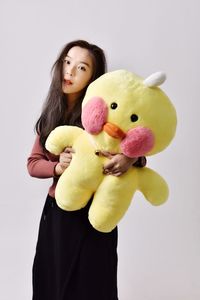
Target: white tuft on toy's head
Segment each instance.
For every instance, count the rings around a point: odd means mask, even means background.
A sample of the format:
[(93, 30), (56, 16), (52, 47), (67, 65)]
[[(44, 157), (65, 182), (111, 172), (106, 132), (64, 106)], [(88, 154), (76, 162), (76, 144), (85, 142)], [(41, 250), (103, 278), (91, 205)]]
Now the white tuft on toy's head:
[(148, 87), (153, 87), (160, 86), (166, 79), (166, 74), (164, 72), (160, 71), (158, 72), (156, 72), (152, 74), (143, 81), (144, 85)]

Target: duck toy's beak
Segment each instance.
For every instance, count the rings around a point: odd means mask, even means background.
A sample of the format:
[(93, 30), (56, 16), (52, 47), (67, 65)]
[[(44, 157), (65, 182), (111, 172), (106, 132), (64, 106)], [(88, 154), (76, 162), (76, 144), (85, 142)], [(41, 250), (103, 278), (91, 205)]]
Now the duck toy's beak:
[(116, 125), (112, 123), (111, 123), (108, 122), (103, 125), (103, 131), (104, 131), (110, 136), (117, 139), (121, 139), (125, 138), (126, 134)]

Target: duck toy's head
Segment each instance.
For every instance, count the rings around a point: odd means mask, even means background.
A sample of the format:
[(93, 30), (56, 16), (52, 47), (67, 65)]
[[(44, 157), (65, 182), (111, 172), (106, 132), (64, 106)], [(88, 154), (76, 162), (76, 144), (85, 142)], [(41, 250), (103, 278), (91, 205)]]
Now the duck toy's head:
[(177, 120), (175, 108), (167, 96), (158, 86), (165, 82), (166, 77), (163, 72), (157, 72), (145, 79), (125, 70), (119, 70), (106, 73), (90, 84), (86, 92), (82, 105), (82, 123), (85, 130), (89, 134), (96, 149), (119, 153), (122, 153), (129, 157), (135, 157), (152, 155), (161, 151), (167, 147), (173, 138), (175, 134)]

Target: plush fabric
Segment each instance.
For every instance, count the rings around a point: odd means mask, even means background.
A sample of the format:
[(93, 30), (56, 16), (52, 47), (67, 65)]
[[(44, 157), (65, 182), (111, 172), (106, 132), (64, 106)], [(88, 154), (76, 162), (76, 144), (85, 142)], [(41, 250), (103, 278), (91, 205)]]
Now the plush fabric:
[(152, 205), (160, 205), (168, 199), (168, 186), (164, 179), (157, 173), (149, 168), (130, 168), (126, 173), (119, 177), (103, 174), (102, 169), (108, 158), (95, 155), (96, 151), (101, 150), (124, 154), (129, 157), (153, 155), (165, 149), (174, 137), (177, 121), (175, 108), (165, 93), (157, 86), (165, 81), (165, 73), (158, 72), (145, 79), (125, 70), (119, 70), (105, 74), (89, 85), (82, 106), (82, 122), (85, 130), (72, 126), (60, 126), (51, 132), (46, 142), (46, 149), (57, 156), (68, 146), (72, 146), (76, 150), (70, 165), (59, 178), (55, 194), (58, 206), (63, 209), (71, 211), (80, 209), (86, 205), (94, 193), (94, 197), (89, 210), (89, 221), (95, 229), (104, 232), (110, 232), (118, 223), (124, 215), (128, 208), (135, 192), (139, 190)]

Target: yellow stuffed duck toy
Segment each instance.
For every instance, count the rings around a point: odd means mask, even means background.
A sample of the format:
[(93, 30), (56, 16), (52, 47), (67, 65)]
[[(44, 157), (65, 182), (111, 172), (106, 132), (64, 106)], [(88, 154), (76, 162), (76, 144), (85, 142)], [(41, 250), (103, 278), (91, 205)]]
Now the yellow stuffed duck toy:
[(59, 178), (56, 189), (55, 196), (58, 206), (65, 210), (72, 211), (82, 209), (94, 195), (89, 210), (89, 221), (96, 230), (103, 232), (109, 232), (116, 226), (127, 210), (136, 190), (140, 191), (152, 205), (159, 205), (165, 202), (168, 196), (168, 187), (165, 181), (158, 173), (147, 167), (141, 168), (133, 167), (119, 177), (103, 174), (102, 169), (107, 158), (94, 154), (100, 150), (123, 154), (129, 157), (136, 157), (153, 155), (165, 149), (174, 137), (176, 126), (176, 111), (170, 100), (159, 87), (165, 80), (165, 74), (161, 72), (155, 73), (145, 79), (125, 70), (117, 70), (103, 75), (89, 85), (82, 104), (82, 123), (85, 130), (74, 126), (60, 126), (51, 132), (46, 142), (46, 149), (57, 156), (68, 146), (72, 146), (75, 151), (70, 165)]

